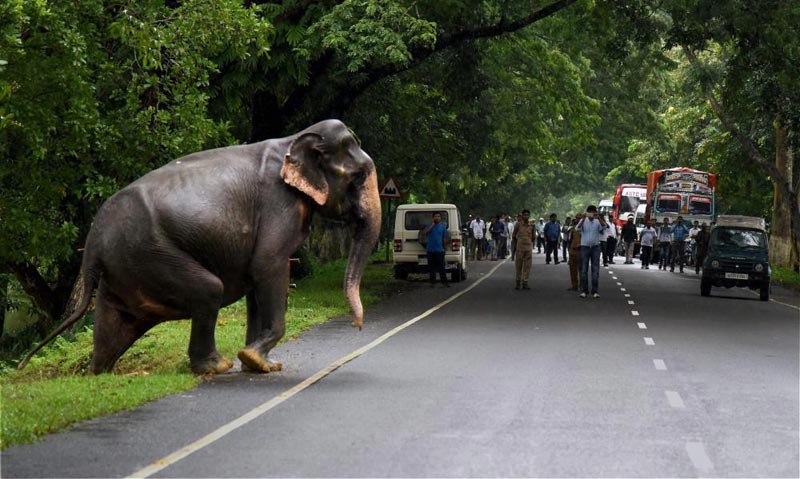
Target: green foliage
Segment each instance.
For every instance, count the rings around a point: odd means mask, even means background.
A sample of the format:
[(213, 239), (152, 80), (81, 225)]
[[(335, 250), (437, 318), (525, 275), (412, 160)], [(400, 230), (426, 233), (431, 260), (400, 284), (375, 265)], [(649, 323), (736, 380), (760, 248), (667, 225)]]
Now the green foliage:
[[(113, 375), (88, 376), (92, 346), (92, 330), (88, 326), (73, 336), (60, 337), (41, 351), (23, 371), (16, 371), (11, 363), (5, 363), (0, 370), (0, 384), (2, 388), (2, 434), (0, 448), (31, 441), (37, 436), (62, 429), (78, 421), (127, 409), (158, 398), (194, 387), (199, 381), (190, 373), (186, 351), (190, 332), (190, 321), (175, 321), (160, 324), (135, 343), (118, 362)], [(342, 259), (316, 267), (314, 274), (298, 282), (298, 289), (290, 292), (285, 341), (297, 338), (304, 331), (331, 318), (349, 314), (349, 308), (342, 293), (342, 282), (346, 261)], [(242, 300), (220, 311), (216, 332), (217, 349), (226, 357), (233, 358), (244, 345), (246, 324), (246, 305)], [(385, 295), (394, 281), (391, 265), (370, 265), (366, 268), (362, 282), (361, 296), (364, 306), (373, 304)], [(383, 258), (383, 252), (378, 252), (372, 260)]]

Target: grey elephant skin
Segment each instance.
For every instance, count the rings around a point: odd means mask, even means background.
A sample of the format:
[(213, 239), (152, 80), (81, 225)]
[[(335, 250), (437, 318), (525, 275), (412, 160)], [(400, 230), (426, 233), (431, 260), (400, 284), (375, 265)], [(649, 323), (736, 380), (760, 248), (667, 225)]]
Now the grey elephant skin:
[(338, 120), (325, 120), (289, 137), (199, 152), (177, 159), (141, 177), (109, 198), (100, 208), (88, 233), (82, 264), (82, 295), (75, 311), (19, 364), (22, 369), (34, 353), (85, 315), (93, 290), (97, 289), (92, 362), (93, 373), (110, 372), (123, 353), (148, 330), (163, 321), (192, 318), (189, 354), (191, 370), (198, 374), (223, 373), (233, 365), (232, 361), (219, 355), (215, 345), (215, 328), (219, 309), (246, 296), (247, 310), (246, 345), (238, 354), (244, 368), (265, 373), (281, 369), (281, 364), (271, 361), (268, 355), (285, 333), (286, 296), (289, 280), (289, 256), (301, 246), (307, 236), (313, 212), (351, 223), (353, 239), (344, 279), (344, 293), (354, 315), (352, 325), (361, 329), (364, 315), (359, 292), (362, 273), (380, 230), (381, 213), (375, 166), (350, 129)]

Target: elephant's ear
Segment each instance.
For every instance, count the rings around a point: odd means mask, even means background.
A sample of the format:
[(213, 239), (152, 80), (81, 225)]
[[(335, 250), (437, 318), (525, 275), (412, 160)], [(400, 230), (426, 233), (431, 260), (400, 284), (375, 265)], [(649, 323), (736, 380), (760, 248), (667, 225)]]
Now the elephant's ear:
[(314, 133), (305, 133), (293, 141), (286, 153), (281, 171), (281, 176), (286, 183), (306, 194), (321, 206), (327, 202), (329, 191), (322, 164), (323, 155), (322, 146), (324, 140), (321, 135)]

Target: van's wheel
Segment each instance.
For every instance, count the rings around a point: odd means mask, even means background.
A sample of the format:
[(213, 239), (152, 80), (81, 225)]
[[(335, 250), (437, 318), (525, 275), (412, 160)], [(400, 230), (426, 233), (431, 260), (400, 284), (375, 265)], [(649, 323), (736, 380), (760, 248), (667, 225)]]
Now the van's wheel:
[(463, 281), (467, 279), (467, 272), (465, 269), (461, 268), (461, 280)]
[(459, 264), (456, 269), (451, 271), (451, 282), (455, 283), (460, 282), (462, 278), (463, 270), (462, 266)]
[(394, 270), (394, 277), (397, 279), (402, 280), (406, 280), (408, 277), (408, 271), (407, 271), (403, 268), (395, 267)]
[(701, 296), (710, 296), (711, 289), (712, 285), (711, 286), (711, 281), (704, 278), (702, 279), (701, 280)]
[(769, 300), (770, 290), (770, 282), (763, 282), (760, 287), (760, 300), (763, 301), (767, 301)]

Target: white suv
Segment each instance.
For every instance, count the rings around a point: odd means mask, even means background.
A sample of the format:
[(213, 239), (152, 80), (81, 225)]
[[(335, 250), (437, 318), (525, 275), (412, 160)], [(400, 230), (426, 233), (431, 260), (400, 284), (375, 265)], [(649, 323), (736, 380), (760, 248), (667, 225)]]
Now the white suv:
[(467, 273), (466, 267), (465, 240), (460, 230), (461, 218), (457, 207), (452, 204), (407, 204), (398, 206), (396, 213), (394, 232), (394, 267), (395, 277), (399, 279), (406, 279), (408, 274), (419, 273), (428, 273), (425, 235), (422, 231), (426, 225), (430, 224), (434, 213), (440, 213), (442, 223), (447, 229), (445, 260), (446, 270), (450, 272), (451, 282), (456, 282), (466, 279)]

